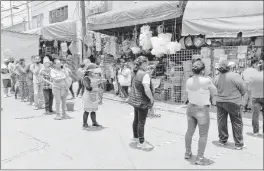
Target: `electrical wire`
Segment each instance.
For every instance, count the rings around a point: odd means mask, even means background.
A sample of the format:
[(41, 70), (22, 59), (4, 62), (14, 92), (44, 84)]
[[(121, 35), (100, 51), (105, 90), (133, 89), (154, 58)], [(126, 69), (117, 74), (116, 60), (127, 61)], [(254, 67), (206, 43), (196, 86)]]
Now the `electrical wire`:
[[(50, 5), (58, 1), (59, 0), (55, 0), (57, 1), (54, 1), (44, 6), (43, 6), (40, 8), (33, 10), (31, 11), (33, 12), (38, 11), (40, 9)], [(24, 12), (22, 11), (27, 11), (27, 9), (23, 10), (22, 10), (17, 13), (13, 14), (12, 16), (15, 16), (27, 13), (28, 12)], [(11, 15), (7, 15), (9, 16), (2, 17), (1, 19), (7, 18), (11, 16)], [(43, 3), (46, 2), (45, 0), (44, 2), (42, 2), (34, 6), (34, 7)], [(22, 12), (24, 13), (21, 13)]]
[[(14, 8), (16, 8), (22, 6), (27, 5), (27, 3), (23, 3), (23, 4), (18, 5), (8, 8), (10, 9), (1, 10), (1, 14), (3, 12), (9, 11)], [(30, 1), (29, 3), (33, 2), (34, 1)], [(18, 2), (17, 0), (16, 2)]]

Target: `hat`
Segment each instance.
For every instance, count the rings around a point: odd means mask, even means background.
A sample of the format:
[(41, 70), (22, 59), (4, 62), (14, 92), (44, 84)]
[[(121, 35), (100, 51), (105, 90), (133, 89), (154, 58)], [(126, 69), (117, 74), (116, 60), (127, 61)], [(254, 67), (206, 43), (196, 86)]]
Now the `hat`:
[(9, 62), (9, 59), (4, 59), (4, 62)]
[(98, 68), (98, 66), (96, 64), (92, 63), (91, 63), (87, 65), (87, 71), (92, 71), (94, 69)]
[(218, 68), (218, 69), (225, 70), (229, 70), (231, 66), (229, 61), (227, 60), (223, 60), (221, 61), (220, 62)]
[(50, 63), (51, 62), (49, 58), (48, 57), (44, 57), (43, 62), (44, 63)]

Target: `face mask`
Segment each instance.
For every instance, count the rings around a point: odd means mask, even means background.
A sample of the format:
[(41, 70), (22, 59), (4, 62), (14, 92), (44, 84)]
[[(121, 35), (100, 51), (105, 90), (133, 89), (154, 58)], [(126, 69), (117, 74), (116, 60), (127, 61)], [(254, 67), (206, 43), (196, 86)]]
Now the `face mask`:
[(41, 62), (37, 61), (36, 64), (39, 64)]

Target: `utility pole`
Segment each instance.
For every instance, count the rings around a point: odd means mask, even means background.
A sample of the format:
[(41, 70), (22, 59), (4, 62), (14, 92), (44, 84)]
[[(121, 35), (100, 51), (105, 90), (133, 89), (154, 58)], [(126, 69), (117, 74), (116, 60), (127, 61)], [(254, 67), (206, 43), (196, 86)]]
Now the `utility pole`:
[(14, 25), (13, 20), (13, 12), (12, 8), (13, 10), (12, 1), (10, 0), (10, 7), (11, 17), (11, 21), (12, 27)]
[(30, 26), (32, 25), (31, 18), (32, 18), (31, 13), (30, 4), (28, 0), (27, 2), (26, 6), (27, 5), (28, 19), (28, 29), (29, 31), (32, 27)]
[(83, 37), (82, 46), (82, 59), (84, 59), (85, 46), (84, 39), (86, 35), (86, 23), (85, 8), (85, 1), (83, 0), (80, 1), (80, 5), (82, 16), (82, 39)]

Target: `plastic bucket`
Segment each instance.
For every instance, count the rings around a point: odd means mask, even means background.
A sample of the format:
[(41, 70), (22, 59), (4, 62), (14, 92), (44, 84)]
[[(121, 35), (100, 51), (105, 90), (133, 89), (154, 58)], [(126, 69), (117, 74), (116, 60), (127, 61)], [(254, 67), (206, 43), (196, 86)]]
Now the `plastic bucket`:
[(74, 102), (67, 102), (66, 105), (67, 111), (74, 111)]

